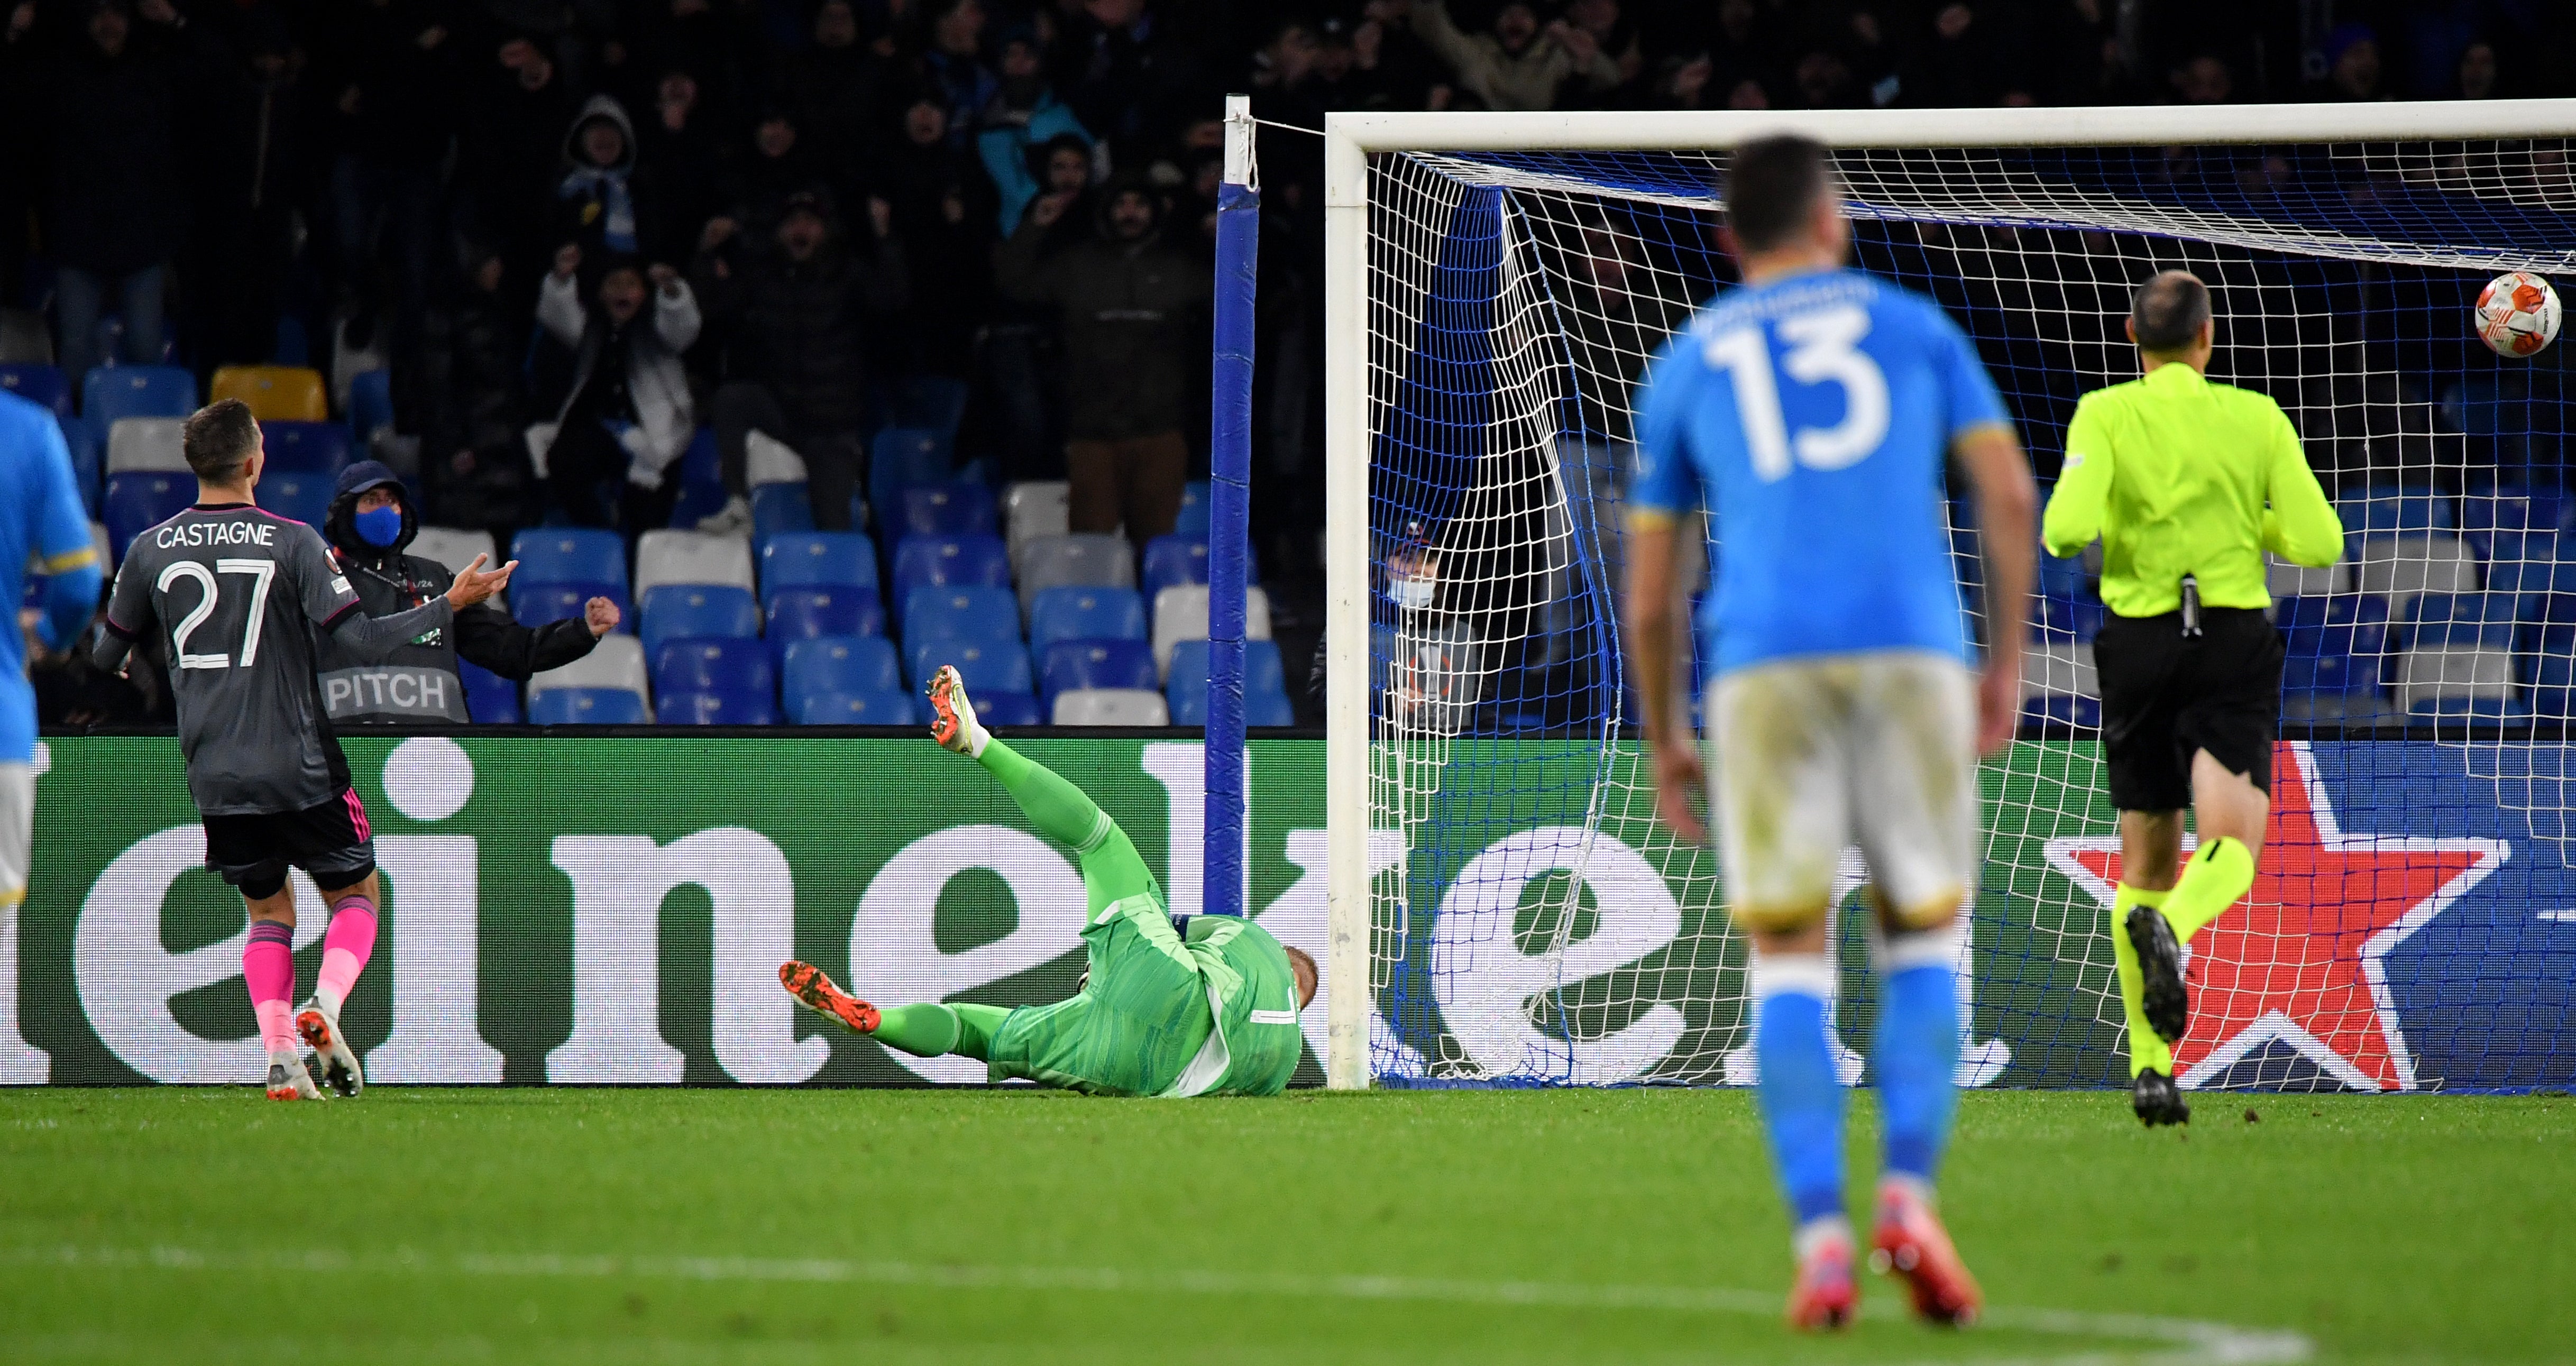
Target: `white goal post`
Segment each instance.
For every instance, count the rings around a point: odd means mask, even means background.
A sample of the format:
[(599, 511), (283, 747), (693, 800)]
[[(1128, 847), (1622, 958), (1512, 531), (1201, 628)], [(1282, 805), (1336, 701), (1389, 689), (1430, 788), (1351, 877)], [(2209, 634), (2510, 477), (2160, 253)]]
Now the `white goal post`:
[(1325, 358), (1327, 753), (1329, 988), (1328, 1086), (1363, 1089), (1372, 1082), (1372, 587), (1375, 558), (1385, 553), (1371, 539), (1372, 398), (1370, 243), (1371, 158), (1393, 153), (1718, 152), (1756, 136), (1792, 132), (1817, 137), (1838, 150), (2131, 147), (2478, 140), (2576, 137), (2576, 99), (2475, 102), (1930, 110), (1333, 114), (1326, 117)]

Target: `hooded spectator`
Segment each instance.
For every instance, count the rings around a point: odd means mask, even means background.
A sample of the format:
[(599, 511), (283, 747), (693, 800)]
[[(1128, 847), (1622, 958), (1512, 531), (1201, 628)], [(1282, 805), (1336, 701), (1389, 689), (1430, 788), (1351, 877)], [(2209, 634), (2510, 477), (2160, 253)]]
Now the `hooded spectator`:
[(1005, 236), (1016, 229), (1029, 201), (1038, 195), (1043, 169), (1034, 153), (1062, 137), (1076, 138), (1088, 154), (1092, 137), (1046, 82), (1042, 49), (1034, 30), (1022, 26), (1005, 34), (1000, 47), (1000, 89), (982, 113), (975, 143), (984, 168), (999, 193), (998, 232)]
[[(811, 189), (787, 199), (771, 252), (746, 251), (729, 242), (701, 253), (694, 269), (710, 318), (727, 339), (728, 381), (713, 397), (712, 414), (730, 502), (700, 529), (733, 532), (749, 529), (747, 442), (755, 430), (797, 451), (806, 463), (809, 495), (818, 529), (843, 530), (851, 526), (850, 498), (864, 467), (872, 338), (907, 297), (909, 282), (902, 246), (892, 230), (891, 209), (882, 199), (869, 201), (864, 256), (842, 249), (827, 198)], [(909, 341), (878, 349), (898, 355)]]
[(1071, 200), (1065, 196), (1041, 196), (1000, 254), (996, 280), (1007, 296), (1056, 309), (1068, 397), (1066, 457), (1071, 485), (1070, 527), (1076, 532), (1108, 532), (1122, 524), (1138, 544), (1173, 529), (1190, 454), (1181, 426), (1192, 409), (1187, 392), (1194, 348), (1205, 351), (1203, 310), (1212, 286), (1204, 265), (1160, 240), (1161, 205), (1145, 181), (1128, 176), (1105, 189), (1093, 237), (1047, 258), (1038, 253), (1046, 235)]
[(1477, 97), (1487, 109), (1521, 111), (1557, 108), (1560, 88), (1578, 77), (1590, 96), (1615, 89), (1624, 79), (1617, 59), (1601, 47), (1588, 31), (1558, 22), (1542, 28), (1536, 6), (1528, 0), (1506, 0), (1496, 9), (1488, 30), (1472, 36), (1459, 29), (1448, 13), (1445, 0), (1411, 0), (1408, 9), (1413, 30), (1429, 48), (1450, 65), (1460, 86)]
[(595, 259), (616, 256), (656, 256), (664, 245), (656, 235), (663, 211), (658, 185), (647, 171), (639, 169), (634, 128), (623, 106), (610, 95), (594, 95), (586, 102), (564, 137), (563, 154), (566, 169), (555, 189), (556, 207), (555, 238), (579, 245)]
[[(543, 458), (552, 502), (579, 526), (622, 526), (630, 540), (666, 523), (678, 486), (666, 475), (694, 434), (695, 410), (681, 356), (696, 340), (702, 320), (689, 284), (667, 265), (642, 266), (630, 259), (611, 260), (600, 272), (591, 308), (581, 302), (577, 275), (585, 256), (577, 244), (559, 248), (552, 271), (540, 286), (536, 316), (548, 335), (574, 353), (573, 379), (555, 420), (555, 430)], [(622, 496), (614, 509), (602, 500), (601, 485), (622, 478)]]
[[(326, 637), (320, 639), (316, 675), (329, 720), (339, 724), (455, 724), (470, 721), (457, 661), (461, 657), (504, 678), (519, 680), (584, 657), (619, 620), (618, 608), (605, 597), (588, 600), (585, 618), (553, 621), (532, 629), (519, 624), (490, 601), (456, 611), (453, 622), (400, 647), (383, 663), (363, 662)], [(419, 522), (404, 485), (389, 467), (370, 459), (341, 471), (323, 531), (364, 613), (378, 618), (408, 610), (448, 591), (455, 569), (404, 551), (418, 534)]]
[(175, 139), (184, 93), (215, 65), (206, 37), (163, 0), (89, 0), (74, 31), (50, 35), (42, 27), (10, 31), (5, 81), (25, 103), (30, 118), (20, 135), (39, 140), (44, 175), (37, 195), (45, 240), (54, 264), (60, 364), (74, 380), (106, 359), (98, 345), (99, 318), (112, 305), (124, 320), (123, 359), (158, 364), (163, 355), (165, 269), (188, 221)]

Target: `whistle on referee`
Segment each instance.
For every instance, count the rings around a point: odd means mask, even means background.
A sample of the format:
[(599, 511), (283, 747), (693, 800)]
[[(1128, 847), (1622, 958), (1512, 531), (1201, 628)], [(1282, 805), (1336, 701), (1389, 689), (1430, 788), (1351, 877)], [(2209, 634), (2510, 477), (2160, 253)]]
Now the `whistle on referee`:
[(2184, 574), (2180, 581), (2180, 603), (2181, 635), (2187, 638), (2196, 638), (2202, 636), (2201, 605), (2196, 575)]

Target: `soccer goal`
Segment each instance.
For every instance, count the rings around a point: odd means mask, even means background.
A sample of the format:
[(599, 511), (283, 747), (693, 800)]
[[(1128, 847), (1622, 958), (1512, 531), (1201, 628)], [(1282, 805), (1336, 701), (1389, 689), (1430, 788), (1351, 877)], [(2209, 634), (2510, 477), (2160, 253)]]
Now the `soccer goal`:
[[(2576, 273), (2576, 100), (2362, 106), (1660, 114), (1333, 115), (1326, 130), (1331, 1085), (1727, 1084), (1752, 1078), (1743, 942), (1728, 929), (1715, 860), (1657, 825), (1617, 625), (1631, 385), (1652, 353), (1730, 274), (1719, 246), (1724, 150), (1749, 135), (1797, 130), (1832, 144), (1855, 226), (1854, 265), (1936, 298), (1976, 340), (2046, 483), (2079, 395), (2138, 374), (2121, 326), (2133, 287), (2158, 268), (2190, 267), (2213, 287), (2220, 328), (2212, 377), (2267, 392), (2291, 414), (2351, 533), (2335, 569), (2274, 572), (2290, 657), (2270, 848), (2251, 897), (2194, 945), (2195, 1024), (2177, 1054), (2187, 1087), (2512, 1090), (2576, 1078), (2576, 879), (2567, 869), (2570, 684), (2576, 680), (2576, 540), (2560, 470), (2570, 444), (2568, 345), (2508, 358), (2480, 343), (2471, 310), (2494, 275)], [(1985, 769), (1987, 852), (1973, 907), (1963, 1083), (2085, 1087), (2125, 1081), (2106, 917), (2119, 851), (2102, 785), (2089, 642), (2102, 617), (2093, 565), (2045, 558), (2035, 621), (1990, 621), (1980, 606), (1972, 521), (1954, 500), (1955, 558), (1972, 635), (2032, 632), (2023, 738)], [(1848, 971), (1836, 1015), (1847, 1081), (1865, 1077), (1868, 974)], [(1836, 950), (1850, 969), (1867, 962), (1866, 924), (1846, 898)]]

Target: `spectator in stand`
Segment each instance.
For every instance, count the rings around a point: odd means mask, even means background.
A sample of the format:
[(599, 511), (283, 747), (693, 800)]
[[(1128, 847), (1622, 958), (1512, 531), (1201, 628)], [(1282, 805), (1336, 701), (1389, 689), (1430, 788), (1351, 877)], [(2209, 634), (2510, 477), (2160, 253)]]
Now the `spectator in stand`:
[(2484, 40), (2470, 42), (2463, 50), (2455, 67), (2454, 86), (2448, 97), (2473, 100), (2497, 97), (2499, 84), (2499, 63), (2494, 45)]
[(1172, 531), (1186, 477), (1189, 448), (1182, 431), (1193, 345), (1203, 354), (1210, 275), (1203, 265), (1159, 240), (1160, 204), (1143, 178), (1126, 175), (1105, 188), (1096, 235), (1049, 258), (1039, 256), (1045, 236), (1071, 203), (1071, 196), (1047, 195), (1033, 202), (1027, 219), (1002, 249), (996, 281), (1007, 296), (1056, 309), (1068, 396), (1066, 457), (1071, 486), (1070, 525), (1075, 532), (1111, 532), (1121, 524), (1138, 544)]
[(1005, 32), (999, 49), (1000, 87), (994, 99), (984, 107), (975, 140), (982, 165), (998, 194), (998, 232), (1004, 236), (1015, 230), (1029, 202), (1039, 194), (1041, 170), (1032, 153), (1062, 137), (1077, 139), (1088, 156), (1091, 136), (1046, 82), (1042, 45), (1033, 27), (1021, 26)]
[(723, 209), (730, 176), (726, 144), (708, 127), (696, 78), (684, 69), (673, 68), (662, 75), (655, 86), (654, 115), (638, 130), (639, 160), (656, 168), (663, 206), (658, 241), (693, 246), (707, 222)]
[(1414, 33), (1453, 69), (1459, 85), (1490, 109), (1516, 111), (1548, 110), (1557, 107), (1561, 87), (1577, 79), (1589, 96), (1615, 89), (1623, 79), (1617, 59), (1602, 50), (1589, 31), (1555, 21), (1542, 29), (1537, 9), (1529, 0), (1506, 0), (1494, 13), (1489, 31), (1471, 36), (1458, 28), (1448, 13), (1445, 0), (1399, 0), (1393, 9), (1408, 13)]
[(1111, 165), (1143, 165), (1192, 114), (1214, 106), (1216, 92), (1205, 89), (1198, 57), (1147, 0), (1080, 0), (1080, 15), (1065, 23), (1054, 63), (1059, 92), (1086, 129), (1112, 147)]
[(554, 60), (525, 38), (512, 38), (494, 47), (494, 59), (468, 80), (470, 124), (457, 171), (455, 189), (461, 201), (458, 215), (475, 238), (500, 245), (515, 270), (535, 275), (552, 247), (547, 234), (560, 176), (563, 132), (576, 110)]
[(2189, 104), (2222, 104), (2234, 99), (2234, 77), (2226, 62), (2215, 54), (2201, 53), (2191, 57), (2170, 75), (2170, 83), (2181, 102)]
[[(2033, 75), (2017, 32), (1995, 0), (1949, 0), (1934, 9), (1923, 41), (1913, 47), (1914, 57), (1896, 89), (1873, 85), (1873, 104), (1891, 103), (1878, 94), (1900, 95), (1907, 104), (1935, 107), (1971, 107), (2030, 103)], [(1875, 37), (1880, 25), (1874, 14), (1868, 28)]]
[(532, 420), (523, 367), (529, 324), (525, 309), (511, 307), (504, 257), (491, 247), (469, 247), (458, 287), (433, 311), (423, 351), (422, 470), (429, 513), (438, 524), (491, 530), (497, 535), (535, 520), (540, 510), (529, 503), (529, 466), (523, 433)]
[(22, 5), (11, 13), (4, 83), (21, 106), (20, 134), (39, 140), (44, 176), (38, 196), (44, 239), (55, 268), (59, 363), (73, 380), (106, 359), (98, 345), (99, 317), (111, 302), (123, 318), (122, 357), (134, 363), (158, 363), (163, 355), (165, 274), (185, 226), (184, 184), (174, 142), (184, 95), (214, 65), (207, 39), (165, 0), (91, 0), (79, 10), (78, 31), (49, 33), (36, 24), (35, 6)]
[[(1050, 309), (1002, 295), (996, 299), (983, 334), (986, 385), (993, 398), (991, 419), (1004, 473), (1014, 479), (1049, 479), (1060, 473), (1061, 424), (1054, 398), (1058, 387), (1052, 379), (1056, 361)], [(1036, 206), (1051, 199), (1059, 203), (1027, 254), (1030, 260), (1043, 263), (1076, 243), (1089, 240), (1096, 209), (1091, 192), (1093, 149), (1084, 139), (1064, 133), (1046, 143), (1038, 158), (1043, 174), (1042, 190), (1010, 226), (1015, 234), (1029, 223)]]
[[(747, 440), (757, 430), (797, 451), (805, 462), (814, 521), (823, 530), (849, 529), (851, 495), (865, 466), (870, 338), (907, 297), (909, 282), (902, 248), (892, 229), (892, 207), (881, 198), (868, 201), (867, 259), (840, 249), (826, 198), (810, 189), (787, 199), (771, 253), (740, 252), (728, 236), (701, 253), (694, 271), (709, 313), (727, 339), (729, 381), (713, 396), (712, 411), (729, 499), (726, 509), (700, 523), (700, 529), (731, 534), (749, 530)], [(898, 355), (908, 341), (885, 349)]]
[[(795, 114), (783, 105), (771, 104), (758, 113), (752, 132), (752, 154), (733, 162), (722, 213), (704, 226), (704, 233), (727, 235), (739, 230), (755, 241), (771, 241), (781, 222), (788, 199), (822, 185), (837, 201), (845, 198), (851, 180), (845, 175), (838, 175), (805, 142)], [(703, 250), (709, 243), (703, 234), (699, 244)]]
[[(536, 316), (548, 335), (574, 353), (573, 380), (555, 419), (555, 432), (544, 456), (552, 503), (577, 526), (621, 526), (630, 540), (667, 522), (678, 484), (666, 474), (684, 452), (695, 430), (694, 406), (681, 356), (696, 340), (702, 320), (689, 284), (666, 264), (640, 265), (631, 259), (611, 259), (599, 271), (594, 307), (583, 307), (577, 276), (585, 255), (578, 245), (566, 244), (557, 251), (553, 270), (540, 286)], [(614, 507), (602, 497), (602, 484), (622, 478), (622, 496)], [(649, 277), (651, 317), (645, 318)]]
[(2328, 36), (2323, 50), (2328, 70), (2323, 98), (2339, 102), (2361, 102), (2391, 99), (2384, 87), (2382, 59), (2376, 31), (2367, 23), (2353, 22), (2337, 26)]
[(987, 16), (981, 0), (937, 0), (926, 9), (926, 40), (915, 62), (920, 82), (942, 102), (949, 141), (957, 150), (969, 150), (980, 115), (1001, 92), (999, 77), (982, 61), (981, 46)]
[(861, 40), (860, 23), (852, 0), (825, 0), (815, 8), (810, 43), (785, 57), (780, 83), (788, 103), (797, 111), (799, 126), (810, 134), (816, 153), (835, 164), (853, 164), (865, 158), (884, 104), (887, 62)]
[(555, 189), (556, 206), (553, 238), (581, 246), (594, 260), (620, 256), (659, 257), (667, 246), (656, 235), (665, 213), (658, 185), (648, 169), (639, 168), (633, 127), (623, 105), (604, 93), (589, 98), (563, 139), (564, 171)]
[(348, 320), (348, 340), (352, 346), (369, 347), (389, 296), (394, 306), (393, 352), (398, 376), (408, 382), (425, 318), (439, 243), (442, 165), (450, 151), (456, 105), (452, 34), (435, 10), (391, 0), (362, 0), (346, 9), (325, 12), (336, 21), (328, 30), (322, 91), (328, 105), (330, 238), (335, 258), (334, 311)]
[(902, 243), (911, 278), (928, 286), (914, 288), (890, 320), (892, 333), (908, 340), (900, 355), (902, 372), (963, 378), (972, 373), (976, 334), (991, 317), (992, 249), (1001, 234), (994, 231), (996, 190), (975, 154), (957, 150), (947, 136), (943, 101), (926, 94), (903, 111), (900, 134), (882, 154), (874, 179), (891, 207), (894, 234)]
[(1591, 107), (1608, 108), (1628, 107), (1638, 98), (1645, 59), (1641, 29), (1620, 0), (1571, 0), (1560, 23), (1610, 57), (1619, 70), (1619, 83), (1610, 89), (1591, 91), (1583, 102)]
[(232, 59), (219, 65), (201, 118), (191, 120), (185, 147), (197, 220), (180, 270), (189, 282), (187, 344), (195, 358), (215, 365), (263, 363), (273, 356), (295, 252), (295, 211), (309, 191), (302, 61), (283, 13), (264, 5), (237, 11)]

